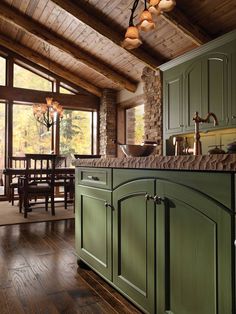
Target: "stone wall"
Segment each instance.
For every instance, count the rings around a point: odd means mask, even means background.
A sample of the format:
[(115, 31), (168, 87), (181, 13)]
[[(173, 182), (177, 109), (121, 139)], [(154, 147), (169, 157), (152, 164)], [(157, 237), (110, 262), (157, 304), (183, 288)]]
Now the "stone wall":
[(144, 117), (145, 123), (145, 134), (144, 139), (151, 141), (158, 141), (158, 144), (156, 152), (157, 155), (163, 155), (163, 117), (162, 94), (162, 83), (161, 74), (160, 70), (155, 71), (147, 67), (145, 67), (143, 71), (142, 79), (144, 83), (144, 95), (145, 113)]
[(126, 143), (129, 144), (135, 144), (135, 125), (136, 121), (135, 116), (135, 112), (134, 108), (133, 108), (126, 110), (126, 121), (130, 122), (126, 125)]
[[(155, 71), (147, 67), (145, 67), (142, 74), (143, 86), (143, 94), (142, 98), (144, 101), (145, 106), (144, 123), (145, 123), (144, 140), (154, 141), (158, 142), (157, 148), (154, 154), (163, 155), (163, 134), (162, 136), (163, 128), (162, 85), (161, 73), (159, 70)], [(107, 157), (116, 157), (117, 153), (117, 143), (116, 145), (117, 137), (117, 92), (110, 89), (104, 89), (101, 100), (100, 113), (100, 154)], [(128, 101), (133, 103), (136, 99), (135, 98)], [(133, 121), (132, 117), (129, 117), (129, 121)], [(132, 140), (132, 134), (129, 136)], [(126, 128), (124, 124), (122, 128)], [(140, 103), (136, 102), (138, 106)], [(130, 132), (132, 132), (132, 126)]]
[(117, 111), (116, 104), (117, 92), (113, 90), (109, 89), (104, 89), (101, 99), (100, 110), (100, 147), (100, 155), (108, 157), (116, 157), (117, 151), (116, 138), (117, 140)]

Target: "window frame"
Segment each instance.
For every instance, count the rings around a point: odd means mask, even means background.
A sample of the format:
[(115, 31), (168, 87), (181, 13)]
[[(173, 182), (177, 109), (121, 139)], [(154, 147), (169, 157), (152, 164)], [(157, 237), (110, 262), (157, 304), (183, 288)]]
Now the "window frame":
[[(32, 66), (28, 65), (20, 60), (14, 58), (13, 61), (13, 73), (12, 84), (13, 88), (22, 88), (31, 90), (35, 90), (30, 88), (24, 87), (15, 87), (14, 84), (14, 74), (15, 76), (14, 70), (14, 66), (15, 64), (26, 70), (31, 72), (36, 75), (37, 75), (42, 78), (45, 79), (51, 83), (51, 90), (49, 91), (43, 91), (49, 93), (54, 91), (55, 89), (56, 79), (51, 76), (46, 74), (35, 68), (35, 70)], [(42, 90), (38, 90), (36, 91), (40, 91)]]
[[(14, 52), (0, 45), (0, 56), (6, 59), (5, 86), (0, 86), (10, 92), (10, 91), (16, 89), (16, 93), (19, 89), (13, 86), (13, 75), (14, 63), (33, 73), (45, 79), (49, 80), (52, 84), (52, 93), (59, 93), (59, 85), (72, 91), (75, 95), (92, 95), (89, 92), (58, 75), (51, 72), (43, 67), (28, 60)], [(8, 167), (8, 156), (12, 156), (13, 134), (13, 103), (23, 104), (32, 103), (40, 103), (43, 101), (36, 98), (42, 98), (42, 92), (38, 90), (23, 88), (21, 89), (27, 91), (26, 96), (22, 102), (20, 98), (14, 99), (9, 93), (9, 96), (2, 96), (0, 101), (5, 104), (5, 167)], [(74, 105), (72, 99), (68, 105), (62, 107), (74, 110), (88, 111), (92, 112), (92, 135), (91, 154), (97, 154), (99, 147), (99, 106), (93, 106), (89, 109), (82, 109)], [(8, 184), (5, 181), (5, 192), (8, 188)], [(1, 200), (6, 199), (6, 195), (0, 197)], [(42, 91), (45, 93), (51, 93), (48, 91)], [(3, 95), (7, 95), (5, 91)], [(33, 97), (33, 92), (36, 95)]]

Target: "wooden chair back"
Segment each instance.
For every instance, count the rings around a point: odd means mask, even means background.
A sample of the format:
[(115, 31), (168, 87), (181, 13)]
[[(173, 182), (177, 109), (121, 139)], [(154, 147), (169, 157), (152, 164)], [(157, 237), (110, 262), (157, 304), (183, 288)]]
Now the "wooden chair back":
[(30, 207), (29, 203), (32, 198), (45, 197), (46, 210), (48, 210), (49, 197), (50, 198), (52, 215), (55, 215), (54, 202), (54, 193), (55, 171), (55, 165), (56, 155), (48, 154), (26, 154), (26, 165), (25, 176), (21, 178), (21, 183), (19, 184), (20, 196), (20, 212), (21, 210), (22, 202), (24, 202), (24, 217), (27, 218), (27, 213)]
[(26, 154), (26, 170), (25, 175), (28, 184), (32, 184), (34, 182), (39, 183), (46, 182), (52, 185), (54, 181), (55, 177), (55, 166), (56, 156), (51, 154)]

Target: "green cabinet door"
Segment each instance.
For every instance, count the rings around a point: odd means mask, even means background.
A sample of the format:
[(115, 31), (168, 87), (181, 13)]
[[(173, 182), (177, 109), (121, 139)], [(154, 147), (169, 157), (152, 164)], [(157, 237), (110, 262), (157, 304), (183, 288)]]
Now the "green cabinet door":
[(232, 280), (231, 273), (232, 267), (231, 250), (232, 246), (231, 229), (231, 214), (224, 206), (208, 196), (195, 190), (182, 185), (161, 180), (157, 180), (156, 185), (158, 195), (164, 200), (161, 205), (157, 205), (156, 227), (157, 233), (156, 239), (157, 251), (157, 313), (180, 314), (229, 314), (233, 313), (232, 304)]
[[(235, 50), (232, 54), (232, 85), (231, 94), (232, 100), (231, 104), (230, 117), (230, 121), (231, 125), (235, 126), (236, 124), (236, 52)], [(236, 48), (235, 49), (236, 51)]]
[(186, 69), (184, 75), (184, 107), (185, 107), (183, 111), (184, 115), (184, 131), (194, 131), (194, 122), (193, 117), (197, 111), (201, 117), (203, 114), (203, 104), (207, 102), (206, 96), (205, 87), (202, 81), (203, 63), (201, 59), (191, 63), (188, 67), (186, 64)]
[(76, 186), (76, 193), (76, 250), (79, 257), (81, 259), (91, 267), (100, 273), (101, 275), (110, 280), (112, 279), (111, 250), (111, 241), (112, 237), (111, 233), (112, 221), (112, 209), (110, 205), (111, 203), (111, 192), (105, 190), (83, 186)]
[(183, 76), (181, 72), (181, 68), (178, 68), (171, 70), (164, 74), (163, 95), (164, 93), (164, 106), (165, 112), (164, 110), (165, 117), (164, 126), (166, 134), (177, 134), (183, 132)]
[[(204, 106), (203, 114), (205, 115), (209, 112), (213, 112), (217, 117), (220, 126), (227, 126), (229, 121), (228, 120), (228, 93), (229, 91), (228, 70), (231, 66), (230, 59), (226, 54), (222, 53), (211, 53), (203, 58), (203, 68), (205, 71), (203, 79), (203, 83), (206, 87), (203, 91), (207, 93), (204, 98), (208, 100), (207, 101)], [(202, 128), (213, 128), (214, 126), (211, 119), (211, 123), (205, 123)]]
[(154, 203), (146, 200), (145, 195), (147, 194), (154, 195), (154, 180), (147, 179), (134, 181), (123, 185), (114, 190), (113, 199), (114, 210), (113, 215), (113, 282), (122, 292), (145, 310), (151, 313), (155, 313), (155, 250), (154, 239), (155, 217), (155, 208)]

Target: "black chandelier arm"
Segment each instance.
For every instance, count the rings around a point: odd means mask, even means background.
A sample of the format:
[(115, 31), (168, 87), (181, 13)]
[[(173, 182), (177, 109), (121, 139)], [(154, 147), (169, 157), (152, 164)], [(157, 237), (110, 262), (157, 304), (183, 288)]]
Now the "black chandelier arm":
[[(133, 4), (133, 6), (131, 10), (131, 13), (129, 21), (129, 26), (134, 26), (133, 20), (134, 18), (134, 14), (137, 7), (139, 3), (139, 0), (135, 0)], [(146, 4), (146, 0), (145, 1), (145, 6)]]

